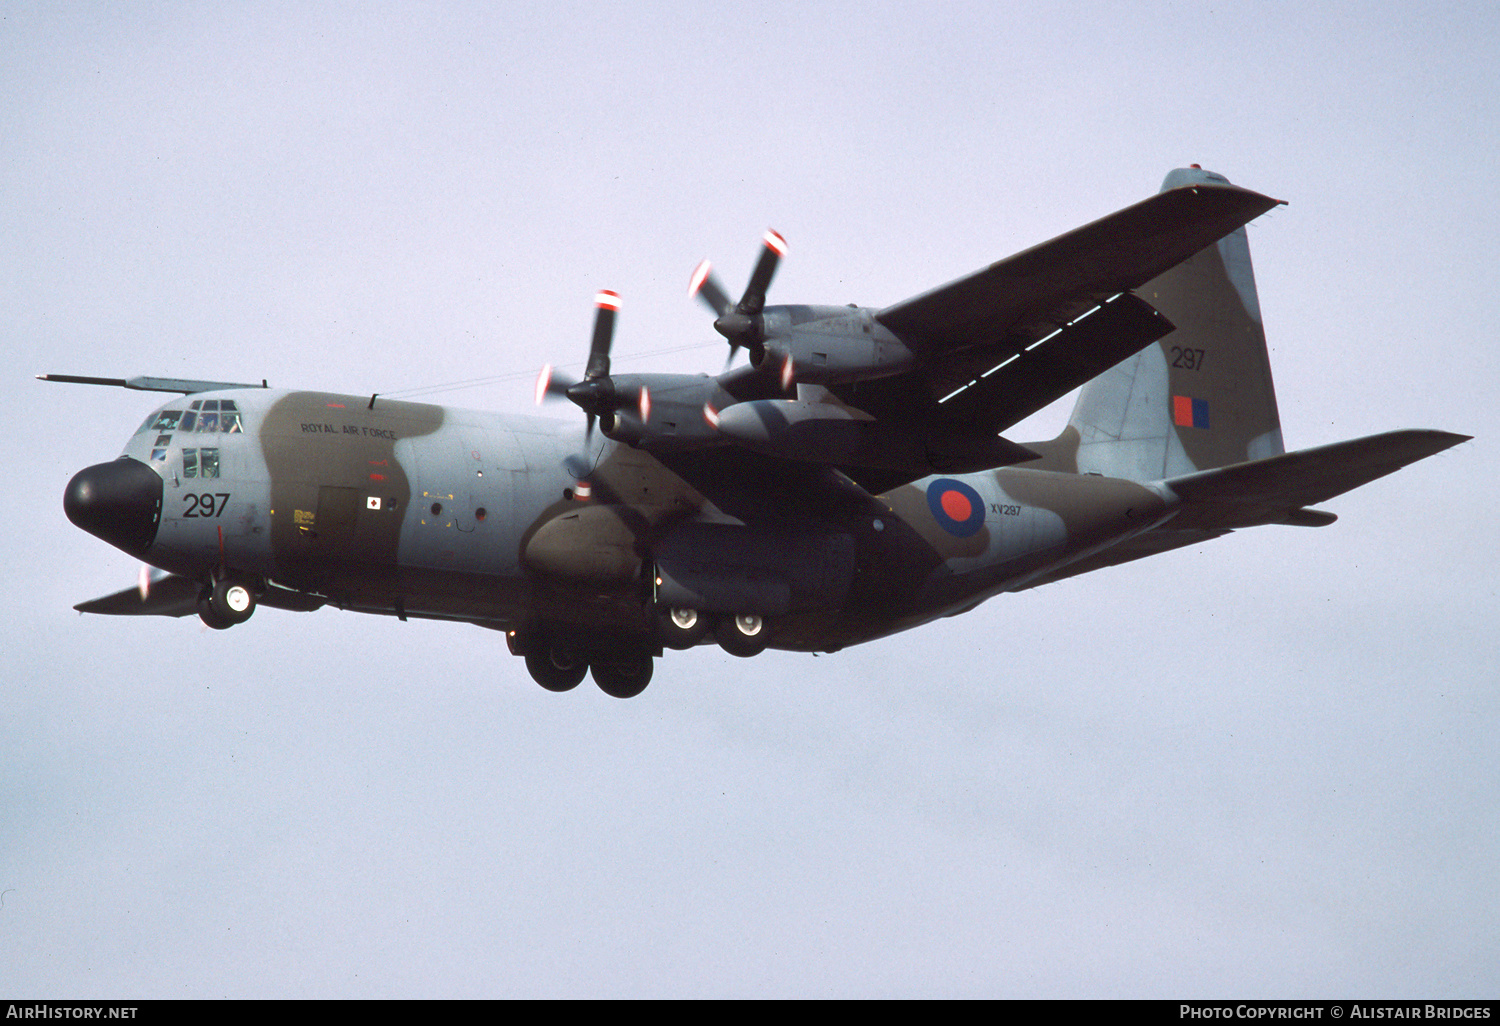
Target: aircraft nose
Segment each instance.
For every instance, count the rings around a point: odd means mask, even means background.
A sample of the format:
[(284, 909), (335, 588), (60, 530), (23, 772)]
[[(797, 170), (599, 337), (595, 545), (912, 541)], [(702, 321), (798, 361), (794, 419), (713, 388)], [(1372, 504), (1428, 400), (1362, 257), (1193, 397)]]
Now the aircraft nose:
[(132, 555), (143, 556), (154, 542), (160, 519), (163, 494), (163, 481), (149, 466), (133, 458), (123, 457), (114, 461), (89, 467), (75, 474), (67, 486), (64, 497), (64, 510), (70, 522)]

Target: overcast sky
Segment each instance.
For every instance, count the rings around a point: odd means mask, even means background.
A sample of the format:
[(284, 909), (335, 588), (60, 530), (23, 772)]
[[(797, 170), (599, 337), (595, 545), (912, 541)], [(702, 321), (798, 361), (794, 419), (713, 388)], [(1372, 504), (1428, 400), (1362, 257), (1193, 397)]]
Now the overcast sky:
[[(1500, 726), (1495, 444), (1500, 16), (1494, 3), (1255, 3), (64, 4), (0, 3), (0, 419), (10, 450), (0, 628), (0, 994), (15, 996), (1491, 996), (1500, 991)], [(113, 457), (159, 396), (33, 381), (34, 374), (167, 375), (387, 393), (468, 382), (428, 400), (526, 412), (537, 366), (583, 361), (598, 287), (623, 293), (615, 362), (621, 370), (717, 371), (725, 348), (685, 285), (703, 256), (738, 290), (768, 225), (790, 241), (770, 301), (888, 305), (1155, 193), (1168, 169), (1194, 162), (1288, 202), (1249, 230), (1288, 449), (1405, 427), (1442, 427), (1477, 439), (1327, 504), (1341, 519), (1324, 530), (1270, 527), (987, 603), (972, 613), (835, 655), (671, 653), (639, 699), (543, 692), (494, 633), (467, 626), (266, 609), (227, 633), (187, 620), (79, 617), (72, 604), (131, 585), (138, 565), (65, 521), (60, 496), (75, 470)], [(1067, 419), (1066, 401), (1009, 436), (1049, 438)]]

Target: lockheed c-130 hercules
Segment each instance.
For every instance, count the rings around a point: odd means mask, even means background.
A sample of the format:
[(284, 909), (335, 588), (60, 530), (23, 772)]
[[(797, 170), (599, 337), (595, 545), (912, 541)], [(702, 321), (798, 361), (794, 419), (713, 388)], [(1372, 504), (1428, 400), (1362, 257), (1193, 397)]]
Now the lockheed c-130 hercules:
[[(466, 622), (503, 631), (537, 683), (555, 692), (574, 688), (588, 672), (608, 695), (631, 697), (647, 686), (661, 651), (712, 642), (741, 657), (770, 648), (828, 653), (972, 609), (989, 598), (1266, 524), (1324, 527), (1336, 517), (1313, 506), (1467, 439), (1433, 429), (1400, 431), (1285, 453), (1244, 225), (1279, 203), (1195, 166), (1169, 172), (1159, 194), (941, 287), (888, 307), (766, 305), (766, 292), (786, 243), (771, 231), (744, 294), (735, 302), (703, 263), (691, 287), (716, 313), (715, 327), (750, 363), (718, 374), (613, 374), (609, 356), (618, 297), (602, 292), (587, 368), (578, 381), (542, 370), (536, 399), (567, 398), (586, 413), (582, 424), (356, 396), (207, 381), (43, 377), (182, 394), (150, 414), (117, 459), (78, 472), (63, 497), (70, 521), (145, 562), (139, 586), (77, 606), (82, 612), (190, 616), (220, 630), (246, 621), (259, 605), (306, 612), (321, 607)], [(1020, 445), (999, 433), (1082, 385), (1071, 419), (1058, 438)]]

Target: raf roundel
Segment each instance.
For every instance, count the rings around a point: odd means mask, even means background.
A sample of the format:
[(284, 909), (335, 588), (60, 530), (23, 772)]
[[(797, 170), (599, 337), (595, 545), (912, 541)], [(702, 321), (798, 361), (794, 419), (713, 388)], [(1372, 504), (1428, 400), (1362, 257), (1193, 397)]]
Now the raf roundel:
[(985, 507), (980, 495), (970, 486), (958, 480), (944, 478), (933, 481), (927, 488), (927, 497), (929, 508), (935, 520), (947, 532), (961, 538), (971, 537), (983, 527), (985, 519)]

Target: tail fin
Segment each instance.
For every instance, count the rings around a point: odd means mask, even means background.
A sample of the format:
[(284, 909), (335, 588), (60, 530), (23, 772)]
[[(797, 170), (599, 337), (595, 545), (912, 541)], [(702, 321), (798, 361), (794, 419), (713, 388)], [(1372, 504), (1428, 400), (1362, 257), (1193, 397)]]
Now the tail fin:
[[(1136, 293), (1175, 323), (1177, 329), (1084, 386), (1062, 438), (1034, 447), (1047, 454), (1049, 464), (1066, 462), (1065, 451), (1076, 441), (1076, 471), (1141, 481), (1162, 479), (1284, 453), (1276, 401), (1245, 229), (1241, 228), (1137, 289)], [(1209, 182), (1228, 182), (1223, 176), (1194, 167), (1169, 172), (1161, 191)]]

